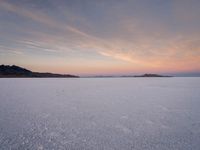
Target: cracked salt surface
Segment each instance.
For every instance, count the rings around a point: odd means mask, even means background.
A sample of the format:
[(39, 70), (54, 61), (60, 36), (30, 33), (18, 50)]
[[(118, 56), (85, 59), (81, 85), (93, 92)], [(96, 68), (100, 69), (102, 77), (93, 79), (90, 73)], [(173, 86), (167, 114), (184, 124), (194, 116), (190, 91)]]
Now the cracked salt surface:
[(0, 150), (6, 150), (11, 149), (16, 150), (20, 149), (41, 150), (45, 149), (56, 150), (68, 149), (79, 150), (161, 150), (200, 150), (200, 78), (175, 78), (100, 78), (88, 79), (84, 78), (76, 79), (0, 79)]

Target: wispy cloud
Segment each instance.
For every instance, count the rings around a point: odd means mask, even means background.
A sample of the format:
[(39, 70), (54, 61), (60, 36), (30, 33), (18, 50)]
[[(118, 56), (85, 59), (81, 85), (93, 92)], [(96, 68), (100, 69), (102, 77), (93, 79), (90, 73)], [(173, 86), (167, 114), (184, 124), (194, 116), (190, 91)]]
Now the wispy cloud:
[[(21, 35), (18, 36), (15, 42), (24, 50), (29, 49), (37, 51), (43, 51), (47, 53), (61, 53), (65, 55), (75, 52), (86, 55), (93, 55), (95, 54), (108, 59), (127, 63), (130, 71), (140, 67), (142, 71), (146, 69), (161, 70), (174, 70), (172, 71), (182, 70), (200, 69), (200, 65), (196, 64), (200, 61), (200, 35), (199, 31), (191, 32), (190, 28), (181, 27), (177, 29), (174, 29), (173, 22), (169, 24), (164, 19), (154, 17), (151, 19), (152, 12), (147, 9), (141, 14), (141, 10), (136, 15), (131, 13), (132, 9), (129, 9), (129, 5), (121, 5), (113, 7), (112, 9), (106, 10), (107, 16), (111, 21), (109, 22), (102, 22), (101, 20), (95, 19), (91, 15), (91, 18), (87, 19), (81, 13), (81, 17), (72, 13), (68, 9), (69, 15), (65, 15), (65, 10), (59, 8), (59, 13), (62, 13), (70, 19), (64, 21), (50, 15), (39, 9), (27, 7), (23, 5), (18, 5), (4, 0), (0, 0), (0, 9), (13, 13), (30, 20), (38, 24), (42, 25), (42, 27), (34, 28), (24, 29), (25, 36)], [(176, 15), (178, 18), (180, 14), (177, 7), (172, 8), (171, 13), (178, 11)], [(73, 16), (79, 23), (79, 25), (75, 25), (73, 21)], [(83, 28), (85, 23), (88, 28), (87, 29)], [(145, 14), (145, 11), (151, 14)], [(76, 60), (76, 56), (74, 56), (74, 61)], [(174, 2), (172, 6), (176, 6)], [(42, 29), (49, 29), (49, 31), (45, 30)], [(194, 18), (198, 18), (195, 15)], [(81, 57), (78, 54), (77, 57)], [(145, 5), (141, 7), (146, 7)]]
[(14, 48), (7, 47), (0, 45), (0, 50), (2, 55), (2, 53), (7, 54), (8, 53), (18, 55), (22, 55), (25, 53), (21, 52), (23, 51), (17, 50)]
[(22, 7), (17, 6), (7, 2), (8, 1), (0, 1), (0, 7), (7, 10), (8, 11), (10, 11), (23, 16), (31, 19), (40, 23), (47, 25), (48, 27), (57, 28), (63, 30), (65, 30), (73, 32), (73, 33), (81, 35), (82, 36), (89, 37), (91, 36), (83, 32), (76, 28), (66, 24), (61, 24), (55, 21), (48, 16), (43, 13), (37, 11), (36, 13), (33, 9), (32, 11), (26, 9)]

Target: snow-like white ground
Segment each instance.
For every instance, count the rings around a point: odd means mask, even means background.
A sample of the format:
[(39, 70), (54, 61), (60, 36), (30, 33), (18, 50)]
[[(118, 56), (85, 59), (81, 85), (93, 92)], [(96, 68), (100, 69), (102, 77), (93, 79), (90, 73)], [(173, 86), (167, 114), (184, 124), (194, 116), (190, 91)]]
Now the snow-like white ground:
[(200, 78), (175, 78), (91, 78), (69, 79), (0, 79), (0, 149), (3, 150), (15, 149), (20, 150), (27, 149), (31, 150), (40, 149), (52, 149), (57, 150), (61, 149), (74, 150), (200, 150)]

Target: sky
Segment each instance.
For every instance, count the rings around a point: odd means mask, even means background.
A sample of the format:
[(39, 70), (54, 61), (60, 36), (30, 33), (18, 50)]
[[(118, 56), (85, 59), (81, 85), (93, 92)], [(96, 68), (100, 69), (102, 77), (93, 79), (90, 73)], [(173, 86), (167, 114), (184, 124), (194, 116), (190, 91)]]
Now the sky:
[(21, 66), (34, 71), (61, 73), (67, 73), (79, 75), (126, 75), (148, 73), (171, 74), (200, 74), (200, 0), (0, 0), (0, 64), (12, 65), (13, 64)]

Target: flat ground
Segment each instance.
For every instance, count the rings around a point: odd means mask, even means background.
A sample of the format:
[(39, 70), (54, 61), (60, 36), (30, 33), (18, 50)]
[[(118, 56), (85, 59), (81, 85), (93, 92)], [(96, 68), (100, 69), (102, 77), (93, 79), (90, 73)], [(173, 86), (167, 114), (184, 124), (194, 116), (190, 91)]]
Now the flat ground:
[(0, 79), (0, 150), (17, 149), (28, 149), (32, 150), (39, 149), (96, 150), (200, 150), (200, 78), (178, 78), (174, 77), (172, 78), (91, 78), (69, 79)]

